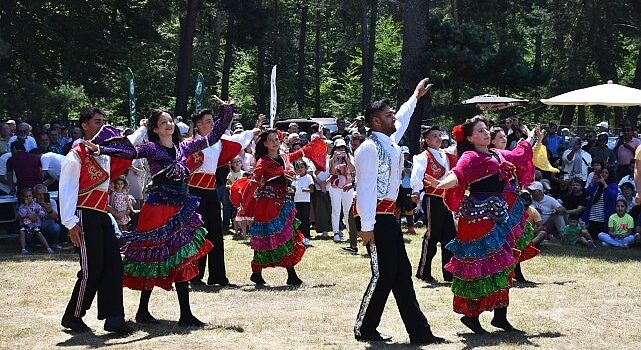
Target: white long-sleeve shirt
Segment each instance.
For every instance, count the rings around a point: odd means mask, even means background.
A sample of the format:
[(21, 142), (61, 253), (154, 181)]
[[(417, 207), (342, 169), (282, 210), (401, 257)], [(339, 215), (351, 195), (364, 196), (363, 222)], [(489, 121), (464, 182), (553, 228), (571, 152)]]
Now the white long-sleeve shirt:
[[(377, 181), (378, 173), (377, 169), (378, 159), (376, 146), (372, 140), (368, 139), (359, 146), (355, 153), (356, 181), (356, 190), (358, 197), (356, 204), (357, 211), (361, 219), (361, 231), (373, 231), (375, 222), (377, 199)], [(376, 135), (380, 141), (385, 151), (390, 157), (391, 166), (388, 192), (382, 199), (386, 199), (396, 201), (400, 184), (400, 178), (402, 167), (403, 158), (398, 143), (407, 129), (409, 122), (417, 103), (417, 99), (414, 95), (400, 107), (395, 116), (396, 120), (395, 123), (396, 131), (390, 136), (375, 131), (371, 132)]]
[[(411, 177), (410, 181), (412, 192), (420, 192), (424, 187), (423, 182), (428, 163), (427, 156), (423, 153), (413, 156), (413, 163)], [(435, 149), (428, 147), (426, 150), (433, 154), (434, 159), (445, 169), (444, 177), (450, 170), (449, 161), (446, 154), (444, 150), (440, 149)]]
[[(81, 168), (81, 163), (79, 158), (75, 152), (71, 151), (67, 155), (62, 164), (59, 185), (60, 217), (62, 224), (70, 230), (81, 220), (76, 216), (77, 203), (79, 188), (79, 183)], [(110, 156), (100, 155), (94, 157), (98, 164), (108, 173), (110, 172)], [(107, 192), (109, 187), (109, 177), (107, 180), (100, 184), (96, 189)], [(83, 139), (78, 139), (72, 144), (75, 145), (84, 141)]]
[[(219, 157), (222, 150), (222, 143), (220, 140), (213, 145), (202, 150), (203, 156), (204, 154), (203, 164), (194, 171), (194, 173), (198, 173), (215, 174), (218, 164)], [(248, 130), (237, 134), (229, 135), (223, 135), (221, 138), (239, 143), (244, 150), (251, 142), (253, 138), (253, 130)], [(196, 135), (195, 139), (205, 138), (202, 136)]]

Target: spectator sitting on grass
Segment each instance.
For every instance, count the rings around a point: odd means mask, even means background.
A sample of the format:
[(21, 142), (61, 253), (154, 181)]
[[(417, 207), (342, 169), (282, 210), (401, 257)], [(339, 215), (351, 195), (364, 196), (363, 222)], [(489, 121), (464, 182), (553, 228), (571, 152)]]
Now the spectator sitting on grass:
[(548, 234), (557, 234), (562, 232), (565, 225), (565, 217), (564, 217), (566, 209), (554, 198), (543, 193), (543, 186), (541, 182), (535, 181), (526, 188), (530, 191), (533, 200), (532, 205), (541, 215), (543, 225), (546, 227)]
[(20, 224), (19, 237), (21, 248), (21, 252), (23, 255), (27, 255), (31, 253), (26, 249), (28, 239), (30, 242), (35, 236), (43, 245), (49, 254), (53, 254), (53, 251), (50, 247), (47, 241), (41, 232), (41, 223), (46, 214), (43, 208), (38, 203), (34, 201), (32, 189), (22, 189), (20, 196), (21, 204), (18, 209), (17, 220)]
[(625, 200), (616, 200), (616, 213), (610, 216), (608, 222), (608, 232), (601, 232), (598, 236), (604, 246), (609, 246), (623, 248), (628, 248), (635, 240), (634, 229), (633, 231), (634, 224), (633, 219), (630, 215), (626, 213), (627, 206)]
[(587, 205), (587, 200), (586, 195), (584, 191), (584, 185), (582, 180), (578, 178), (571, 179), (570, 192), (560, 198), (560, 202), (566, 209), (566, 215), (579, 215), (579, 217), (583, 214)]
[(627, 211), (628, 213), (632, 210), (635, 205), (635, 199), (634, 201), (635, 195), (634, 186), (629, 182), (625, 182), (619, 186), (620, 193), (619, 194), (617, 198), (617, 200), (622, 200), (626, 202)]
[[(527, 221), (531, 223), (533, 227), (534, 231), (534, 238), (530, 241), (534, 246), (538, 246), (544, 239), (548, 238), (547, 230), (543, 226), (543, 222), (539, 213), (535, 208), (531, 206), (532, 202), (532, 198), (530, 193), (524, 190), (520, 195), (521, 199), (522, 199), (525, 210), (528, 214)], [(553, 239), (553, 236), (549, 237)]]
[(564, 229), (562, 236), (562, 243), (569, 245), (576, 245), (580, 244), (586, 246), (594, 248), (596, 247), (588, 232), (579, 224), (579, 220), (580, 216), (575, 214), (571, 214), (568, 219), (568, 225)]

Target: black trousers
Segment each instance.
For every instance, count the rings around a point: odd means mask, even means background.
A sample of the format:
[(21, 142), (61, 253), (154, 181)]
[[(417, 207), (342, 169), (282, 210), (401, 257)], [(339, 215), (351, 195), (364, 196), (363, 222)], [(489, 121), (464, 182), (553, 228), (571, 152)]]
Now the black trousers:
[(309, 221), (310, 214), (310, 210), (311, 202), (295, 202), (296, 210), (297, 210), (296, 214), (296, 218), (301, 221), (300, 229), (303, 234), (305, 238), (311, 238), (310, 231), (310, 219)]
[(201, 200), (197, 211), (202, 217), (204, 223), (204, 227), (208, 232), (206, 238), (213, 243), (213, 249), (205, 256), (199, 259), (199, 273), (194, 279), (202, 280), (204, 276), (207, 263), (209, 259), (208, 270), (208, 284), (226, 284), (229, 282), (226, 275), (224, 256), (224, 243), (221, 222), (221, 204), (218, 197), (217, 191), (214, 189), (209, 190), (193, 187), (189, 187), (189, 191), (191, 195), (198, 196)]
[(80, 219), (80, 224), (84, 233), (80, 238), (80, 261), (81, 269), (78, 273), (76, 282), (70, 299), (65, 311), (65, 315), (83, 317), (90, 307), (95, 296), (98, 295), (98, 320), (113, 316), (124, 316), (122, 283), (123, 273), (123, 266), (119, 250), (119, 246), (111, 220), (106, 213), (88, 209), (79, 209), (77, 214)]
[[(391, 291), (396, 301), (403, 322), (410, 338), (419, 338), (431, 334), (430, 327), (426, 318), (420, 309), (413, 286), (410, 263), (406, 251), (400, 224), (394, 215), (376, 215), (376, 222), (374, 228), (375, 244), (367, 246), (371, 261), (372, 277), (363, 297), (354, 330), (356, 336), (375, 334), (388, 297)], [(360, 227), (360, 219), (356, 218), (357, 226)]]
[(442, 274), (445, 281), (452, 281), (453, 276), (452, 273), (446, 270), (445, 266), (453, 256), (452, 252), (445, 248), (445, 245), (455, 237), (456, 231), (451, 211), (446, 206), (442, 198), (438, 196), (425, 195), (423, 202), (423, 210), (426, 216), (427, 231), (423, 239), (421, 255), (417, 271), (417, 277), (424, 280), (432, 277), (431, 270), (431, 263), (437, 251), (437, 243), (441, 242)]

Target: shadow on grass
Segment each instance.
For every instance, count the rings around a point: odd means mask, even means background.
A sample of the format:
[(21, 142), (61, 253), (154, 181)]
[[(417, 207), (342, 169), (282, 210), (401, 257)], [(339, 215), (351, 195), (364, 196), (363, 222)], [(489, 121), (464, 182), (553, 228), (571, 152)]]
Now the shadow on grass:
[(461, 340), (465, 346), (462, 348), (465, 350), (474, 349), (478, 347), (482, 347), (497, 346), (502, 344), (524, 346), (540, 347), (540, 345), (532, 341), (539, 338), (559, 338), (565, 335), (559, 332), (546, 332), (535, 334), (530, 334), (523, 332), (507, 332), (499, 331), (482, 335), (471, 333), (459, 333), (458, 335), (462, 338)]
[(179, 327), (177, 321), (160, 320), (160, 323), (155, 325), (142, 325), (131, 323), (130, 324), (134, 329), (134, 333), (126, 336), (120, 336), (112, 333), (96, 334), (90, 332), (77, 334), (68, 331), (64, 331), (72, 336), (65, 341), (57, 343), (56, 346), (64, 347), (77, 346), (84, 346), (92, 348), (96, 348), (112, 346), (119, 346), (136, 343), (156, 338), (178, 334), (188, 334), (196, 330), (224, 330), (242, 333), (246, 330), (241, 326), (235, 325), (224, 325), (208, 324), (203, 328), (197, 328)]
[(322, 283), (314, 285), (310, 285), (303, 283), (302, 285), (298, 286), (285, 285), (273, 286), (257, 286), (254, 284), (249, 284), (240, 286), (240, 290), (244, 292), (258, 292), (263, 291), (267, 292), (276, 291), (291, 291), (301, 289), (309, 289), (314, 288), (318, 289), (323, 288), (332, 288), (337, 285), (334, 283)]
[(605, 261), (612, 262), (641, 261), (641, 249), (637, 246), (628, 249), (607, 247), (599, 246), (595, 249), (576, 246), (566, 246), (556, 243), (546, 243), (539, 247), (543, 256), (563, 256), (581, 258), (589, 258), (605, 260)]

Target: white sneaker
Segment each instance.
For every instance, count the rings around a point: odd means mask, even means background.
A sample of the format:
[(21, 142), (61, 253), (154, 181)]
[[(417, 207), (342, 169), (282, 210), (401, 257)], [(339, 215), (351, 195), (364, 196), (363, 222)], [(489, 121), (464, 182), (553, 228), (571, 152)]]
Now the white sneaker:
[(22, 255), (28, 255), (31, 253), (26, 249), (22, 249), (21, 252)]
[(47, 248), (47, 253), (50, 254), (54, 254), (54, 250), (50, 248)]
[(309, 247), (312, 246), (311, 240), (308, 238), (304, 238), (304, 241), (303, 239), (302, 243), (305, 247)]
[(333, 241), (338, 243), (342, 241), (342, 238), (340, 234), (336, 233), (334, 236)]

